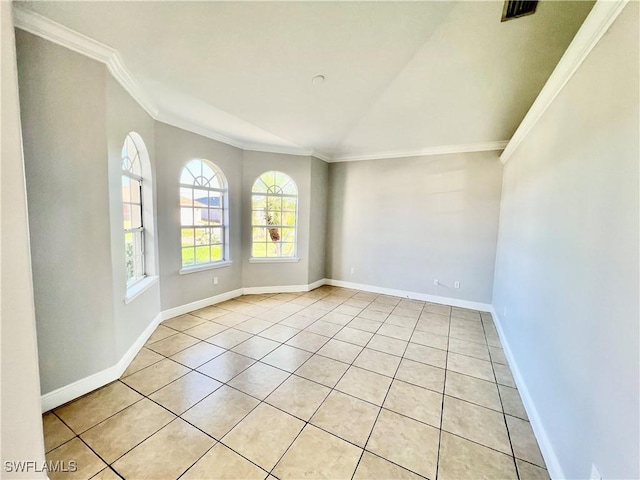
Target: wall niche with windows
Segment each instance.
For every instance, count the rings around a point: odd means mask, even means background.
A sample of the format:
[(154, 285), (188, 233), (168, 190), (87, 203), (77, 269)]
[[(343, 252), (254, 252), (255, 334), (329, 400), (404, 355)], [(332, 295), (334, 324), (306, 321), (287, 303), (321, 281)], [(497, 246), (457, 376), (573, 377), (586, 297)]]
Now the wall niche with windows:
[(69, 386), (80, 380), (106, 378), (132, 359), (147, 335), (162, 319), (203, 306), (225, 296), (239, 295), (246, 289), (261, 290), (302, 289), (323, 279), (328, 165), (313, 157), (245, 151), (154, 120), (107, 71), (105, 65), (18, 29), (16, 35), (37, 328), (42, 395), (68, 391)]

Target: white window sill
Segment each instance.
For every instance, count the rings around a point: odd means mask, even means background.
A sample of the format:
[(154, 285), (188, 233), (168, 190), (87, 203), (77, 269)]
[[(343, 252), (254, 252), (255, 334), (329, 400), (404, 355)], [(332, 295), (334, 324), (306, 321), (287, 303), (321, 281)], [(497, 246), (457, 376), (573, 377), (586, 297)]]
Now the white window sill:
[(300, 261), (300, 258), (294, 257), (286, 257), (280, 258), (276, 257), (268, 258), (270, 257), (260, 258), (251, 257), (249, 259), (249, 263), (296, 263)]
[(136, 298), (153, 285), (159, 280), (159, 276), (146, 276), (145, 278), (137, 282), (131, 286), (127, 288), (126, 297), (125, 295), (124, 302), (125, 304), (129, 304)]
[(208, 270), (222, 268), (230, 266), (232, 263), (232, 261), (223, 261), (219, 262), (191, 267), (186, 267), (182, 268), (179, 272), (180, 275), (188, 274)]

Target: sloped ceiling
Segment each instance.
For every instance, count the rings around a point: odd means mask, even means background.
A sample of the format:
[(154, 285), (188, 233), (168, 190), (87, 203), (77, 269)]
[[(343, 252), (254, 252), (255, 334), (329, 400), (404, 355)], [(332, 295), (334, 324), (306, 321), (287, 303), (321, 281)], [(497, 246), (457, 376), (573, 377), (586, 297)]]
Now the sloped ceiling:
[[(502, 2), (486, 1), (454, 2), (180, 2), (19, 2), (25, 7), (117, 50), (132, 77), (165, 116), (179, 117), (243, 144), (315, 152), (332, 160), (406, 155), (427, 149), (508, 141), (592, 7), (593, 1), (541, 1), (535, 14), (501, 24)], [(316, 86), (311, 78), (321, 73), (327, 80)]]

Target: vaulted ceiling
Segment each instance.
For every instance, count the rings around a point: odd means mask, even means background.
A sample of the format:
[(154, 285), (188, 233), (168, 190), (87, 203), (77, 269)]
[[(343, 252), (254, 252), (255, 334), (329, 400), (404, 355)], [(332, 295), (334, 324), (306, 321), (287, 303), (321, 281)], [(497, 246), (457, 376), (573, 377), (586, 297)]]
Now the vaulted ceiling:
[[(594, 2), (541, 0), (534, 15), (500, 23), (503, 1), (324, 2), (21, 2), (22, 6), (116, 50), (133, 79), (166, 118), (182, 118), (203, 130), (220, 133), (242, 145), (260, 145), (266, 149), (314, 152), (325, 158), (340, 159), (397, 156), (443, 147), (491, 145), (510, 138), (590, 10)], [(319, 74), (326, 78), (318, 85), (311, 80)]]

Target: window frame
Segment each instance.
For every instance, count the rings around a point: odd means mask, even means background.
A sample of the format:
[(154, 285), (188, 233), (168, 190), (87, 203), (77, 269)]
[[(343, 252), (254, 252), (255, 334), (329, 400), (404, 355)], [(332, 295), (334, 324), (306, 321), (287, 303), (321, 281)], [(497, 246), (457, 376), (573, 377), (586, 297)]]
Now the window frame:
[[(298, 262), (298, 235), (299, 213), (299, 190), (295, 181), (289, 174), (278, 170), (270, 170), (264, 172), (257, 177), (252, 184), (250, 203), (250, 224), (251, 246), (249, 263), (279, 263)], [(268, 202), (267, 197), (275, 197), (280, 199), (280, 209), (272, 210), (280, 215), (280, 222), (277, 224), (271, 224), (265, 219), (267, 223), (263, 224), (254, 223), (255, 219), (255, 213), (260, 212), (261, 215), (266, 215), (270, 211), (269, 207), (256, 209), (254, 207), (254, 196), (261, 196), (265, 197), (265, 206)], [(278, 256), (268, 256), (269, 234), (269, 227), (274, 228), (278, 228), (280, 237), (279, 243), (280, 247)], [(284, 224), (283, 220), (284, 214), (292, 212), (291, 210), (284, 210), (283, 203), (286, 198), (295, 199), (294, 222), (293, 226)], [(293, 229), (294, 242), (283, 242), (282, 228)], [(254, 240), (254, 228), (265, 228), (265, 242)], [(254, 256), (254, 245), (257, 243), (265, 243), (265, 256)], [(282, 253), (282, 247), (283, 243), (293, 243), (293, 250), (291, 255), (284, 256)], [(295, 190), (295, 194), (285, 193), (281, 190), (289, 184), (291, 184)], [(257, 191), (255, 187), (259, 185), (260, 181), (266, 188), (266, 192)], [(272, 175), (274, 180), (272, 185), (267, 184), (264, 177)], [(286, 177), (282, 187), (278, 185), (278, 176)], [(276, 188), (280, 189), (280, 192), (270, 190)]]
[[(197, 158), (187, 161), (180, 171), (179, 188), (179, 196), (180, 224), (179, 228), (180, 236), (180, 274), (184, 274), (228, 266), (232, 263), (230, 258), (229, 237), (229, 191), (228, 182), (221, 168), (210, 160), (201, 158)], [(219, 195), (221, 206), (212, 208), (208, 199), (206, 208), (208, 216), (212, 211), (219, 210), (221, 218), (220, 225), (211, 226), (195, 225), (195, 217), (196, 202), (194, 190), (206, 191), (209, 199), (211, 192)], [(220, 242), (211, 243), (212, 234), (208, 235), (210, 242), (206, 244), (209, 248), (209, 262), (197, 263), (197, 253), (196, 232), (197, 228), (204, 229), (220, 228)], [(214, 187), (203, 184), (197, 184), (198, 180), (205, 176), (196, 176), (188, 167), (198, 161), (203, 165), (207, 165), (214, 173), (206, 182), (210, 183), (214, 178), (218, 178), (222, 187)], [(183, 246), (183, 233), (184, 229), (192, 229), (194, 233), (193, 246)], [(192, 225), (183, 225), (183, 212), (184, 208), (192, 208)], [(188, 248), (193, 248), (193, 264), (184, 264), (184, 251)], [(221, 260), (211, 260), (211, 247), (221, 246)], [(191, 196), (191, 206), (183, 204), (183, 189), (189, 189)], [(187, 171), (194, 178), (192, 183), (183, 183), (183, 177)]]
[[(144, 199), (143, 188), (144, 180), (141, 150), (132, 133), (128, 133), (125, 138), (121, 152), (121, 202), (123, 210), (123, 223), (125, 246), (125, 278), (127, 291), (131, 290), (147, 278), (146, 261), (144, 214)], [(129, 208), (129, 217), (133, 218), (134, 207), (139, 210), (140, 226), (127, 228), (124, 224), (124, 211), (127, 204)], [(131, 194), (131, 181), (138, 182), (138, 197), (139, 203), (135, 202)], [(128, 256), (127, 239), (128, 234), (133, 236), (132, 249), (132, 254)], [(125, 198), (123, 186), (125, 177), (129, 183), (129, 199)], [(133, 263), (133, 276), (129, 280), (128, 271), (129, 258)], [(135, 154), (132, 159), (128, 146), (129, 141), (135, 150)], [(139, 173), (135, 173), (137, 164)], [(139, 258), (139, 263), (135, 261)]]

